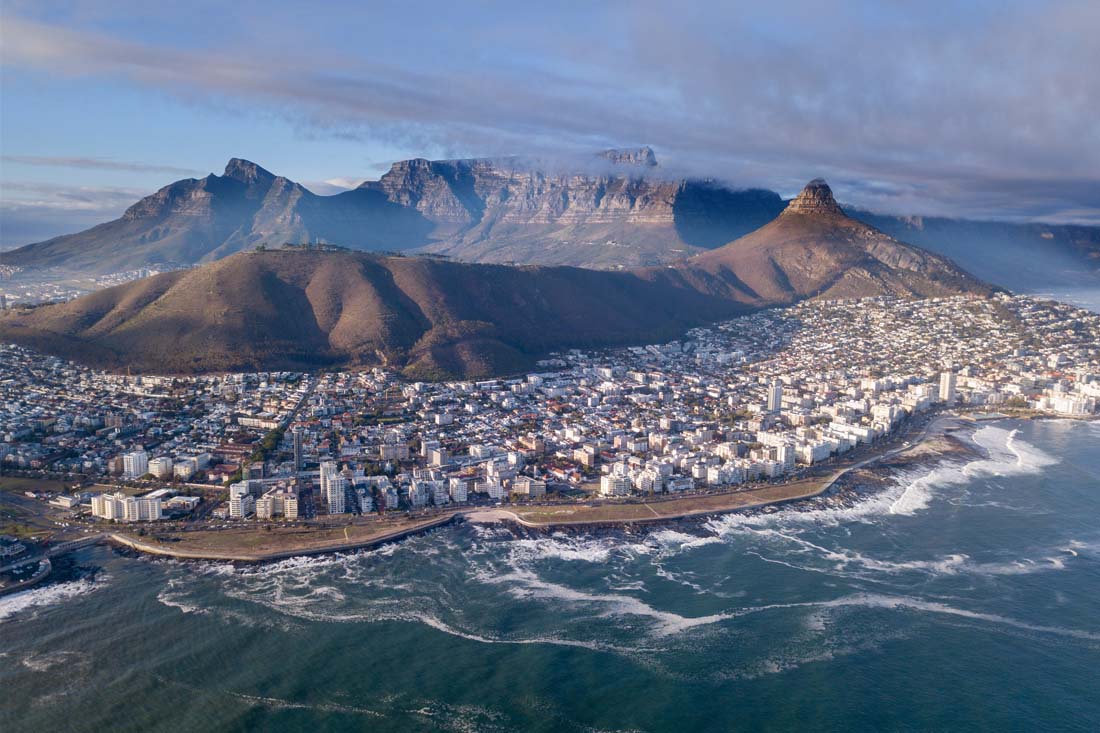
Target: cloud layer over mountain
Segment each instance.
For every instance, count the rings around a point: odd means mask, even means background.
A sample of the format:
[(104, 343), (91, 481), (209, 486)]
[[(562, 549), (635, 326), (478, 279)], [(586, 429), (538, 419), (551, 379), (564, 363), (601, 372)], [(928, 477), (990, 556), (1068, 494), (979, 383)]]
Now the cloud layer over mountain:
[[(741, 186), (765, 186), (790, 195), (810, 175), (828, 176), (845, 202), (891, 212), (1096, 223), (1100, 217), (1100, 44), (1095, 43), (1100, 5), (1088, 1), (933, 3), (887, 7), (873, 2), (829, 6), (800, 0), (781, 4), (714, 3), (683, 11), (664, 3), (638, 2), (548, 10), (526, 7), (404, 9), (352, 3), (303, 8), (267, 3), (214, 4), (200, 10), (121, 3), (72, 4), (66, 11), (20, 2), (7, 3), (3, 27), (5, 75), (103, 85), (107, 94), (137, 93), (178, 104), (191, 115), (250, 116), (262, 141), (265, 118), (292, 125), (297, 135), (345, 141), (349, 150), (375, 145), (430, 157), (576, 151), (616, 145), (651, 143), (677, 174), (710, 175)], [(312, 171), (280, 165), (292, 178), (318, 180)], [(4, 150), (7, 155), (40, 156), (44, 150)], [(366, 177), (372, 172), (350, 167), (341, 176)], [(74, 158), (102, 158), (90, 148)]]

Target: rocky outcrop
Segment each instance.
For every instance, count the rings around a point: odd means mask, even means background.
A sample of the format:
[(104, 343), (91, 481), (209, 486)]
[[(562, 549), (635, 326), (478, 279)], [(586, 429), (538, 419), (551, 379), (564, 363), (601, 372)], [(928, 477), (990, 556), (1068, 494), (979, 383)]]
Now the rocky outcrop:
[(626, 165), (632, 165), (646, 167), (657, 167), (658, 164), (656, 156), (652, 148), (645, 146), (644, 147), (632, 149), (611, 149), (600, 152), (600, 157), (615, 164)]
[(808, 183), (797, 196), (788, 203), (784, 213), (796, 214), (829, 215), (843, 216), (844, 213), (836, 202), (831, 190), (823, 178), (815, 178)]
[(681, 259), (745, 233), (772, 219), (784, 206), (776, 194), (762, 190), (736, 191), (711, 182), (661, 178), (652, 149), (614, 150), (569, 165), (512, 158), (430, 161), (422, 158), (398, 162), (378, 180), (334, 196), (317, 196), (300, 185), (241, 158), (230, 160), (222, 174), (179, 181), (136, 203), (119, 219), (77, 234), (60, 237), (3, 254), (5, 264), (95, 272), (126, 270), (137, 266), (203, 263), (256, 247), (303, 241), (326, 242), (362, 250), (426, 250), (465, 260), (607, 267), (651, 264)]
[(646, 276), (674, 287), (684, 287), (758, 306), (790, 303), (807, 298), (854, 298), (881, 295), (933, 297), (964, 293), (987, 294), (991, 289), (944, 257), (901, 242), (865, 224), (848, 217), (836, 203), (829, 186), (821, 179), (812, 180), (775, 220), (748, 235), (675, 266), (648, 270)]

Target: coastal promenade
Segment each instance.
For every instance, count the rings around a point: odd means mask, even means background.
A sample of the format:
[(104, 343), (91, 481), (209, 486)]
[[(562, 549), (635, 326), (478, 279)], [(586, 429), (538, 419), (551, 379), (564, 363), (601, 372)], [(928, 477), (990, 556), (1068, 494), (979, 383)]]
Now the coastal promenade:
[(563, 509), (559, 507), (543, 507), (526, 510), (487, 509), (471, 511), (465, 515), (468, 521), (484, 523), (513, 522), (529, 529), (551, 530), (555, 529), (662, 523), (702, 516), (717, 515), (786, 504), (818, 497), (832, 489), (840, 479), (852, 472), (916, 447), (930, 437), (941, 435), (948, 429), (958, 425), (959, 419), (953, 416), (940, 416), (927, 423), (917, 435), (899, 445), (843, 467), (820, 479), (806, 479), (790, 483), (699, 497), (689, 497), (661, 502), (610, 504)]
[(369, 523), (303, 528), (277, 528), (272, 532), (250, 527), (223, 531), (192, 531), (140, 537), (125, 531), (105, 532), (58, 545), (38, 557), (24, 559), (0, 571), (97, 543), (107, 542), (139, 552), (172, 558), (250, 563), (276, 561), (292, 557), (370, 549), (463, 520), (479, 523), (511, 522), (528, 529), (547, 531), (570, 528), (646, 525), (778, 506), (822, 496), (850, 473), (909, 450), (964, 423), (961, 418), (950, 414), (936, 416), (926, 423), (899, 433), (869, 455), (824, 475), (730, 491), (645, 501), (564, 503), (544, 504), (509, 508), (456, 508), (422, 518), (386, 526)]
[[(350, 525), (340, 534), (339, 527), (305, 530), (291, 536), (251, 529), (238, 532), (186, 532), (163, 538), (136, 537), (123, 531), (102, 535), (102, 539), (139, 552), (182, 559), (225, 561), (247, 563), (276, 561), (293, 557), (368, 549), (426, 532), (462, 520), (481, 523), (510, 522), (529, 529), (550, 531), (561, 528), (625, 526), (668, 522), (702, 516), (715, 515), (782, 505), (823, 495), (848, 473), (913, 448), (932, 436), (939, 435), (959, 421), (953, 416), (934, 417), (912, 437), (902, 434), (892, 439), (902, 443), (842, 467), (824, 476), (721, 493), (688, 496), (660, 501), (580, 504), (549, 504), (510, 509), (482, 508), (453, 509), (444, 513), (383, 531), (373, 531), (369, 525)], [(360, 536), (352, 538), (349, 529)]]

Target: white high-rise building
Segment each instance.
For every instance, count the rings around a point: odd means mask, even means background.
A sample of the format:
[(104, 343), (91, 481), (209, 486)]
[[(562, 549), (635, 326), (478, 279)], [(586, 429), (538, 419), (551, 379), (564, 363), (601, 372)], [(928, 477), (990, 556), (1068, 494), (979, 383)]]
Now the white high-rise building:
[(173, 462), (171, 458), (166, 456), (162, 456), (153, 459), (148, 462), (148, 472), (159, 479), (165, 479), (173, 475)]
[(946, 371), (941, 373), (939, 390), (939, 400), (948, 404), (954, 404), (956, 397), (956, 374), (952, 371)]
[(782, 382), (778, 380), (774, 380), (769, 384), (767, 394), (767, 409), (771, 412), (777, 412), (781, 410), (782, 404)]
[(329, 514), (343, 514), (346, 510), (346, 505), (345, 492), (349, 485), (348, 480), (343, 476), (337, 474), (328, 476), (327, 484), (324, 490), (326, 500)]
[(106, 519), (129, 521), (154, 521), (162, 518), (162, 506), (160, 498), (141, 498), (129, 497), (121, 493), (114, 494), (102, 494), (92, 498), (92, 512), (95, 517)]
[(229, 517), (236, 519), (243, 519), (249, 517), (254, 513), (256, 504), (255, 499), (251, 494), (246, 493), (231, 494), (229, 505)]
[(453, 477), (449, 479), (449, 488), (451, 500), (456, 503), (465, 503), (468, 499), (468, 482), (462, 478)]
[(628, 477), (624, 475), (612, 474), (601, 476), (600, 491), (601, 495), (606, 496), (623, 496), (629, 494), (631, 483)]
[(297, 494), (290, 492), (284, 497), (283, 504), (283, 510), (285, 519), (290, 520), (297, 520), (299, 512)]
[(124, 477), (132, 479), (140, 477), (148, 473), (149, 462), (147, 452), (143, 450), (139, 450), (123, 455), (123, 461)]

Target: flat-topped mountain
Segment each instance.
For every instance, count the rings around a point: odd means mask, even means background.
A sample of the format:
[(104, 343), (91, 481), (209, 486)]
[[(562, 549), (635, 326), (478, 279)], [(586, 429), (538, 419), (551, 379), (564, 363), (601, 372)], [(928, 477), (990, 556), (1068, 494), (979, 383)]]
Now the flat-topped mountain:
[[(566, 267), (516, 266), (463, 263), (426, 256), (411, 257), (295, 249), (241, 253), (191, 270), (168, 273), (99, 291), (67, 303), (11, 311), (0, 317), (0, 338), (99, 366), (167, 373), (389, 365), (418, 377), (475, 377), (519, 371), (550, 351), (573, 347), (598, 347), (670, 339), (688, 328), (762, 307), (814, 297), (838, 298), (876, 295), (937, 296), (962, 293), (987, 294), (992, 290), (943, 258), (902, 243), (843, 214), (824, 181), (814, 181), (775, 220), (755, 232), (677, 265), (618, 272)], [(260, 181), (262, 168), (242, 177)]]
[(760, 190), (735, 191), (712, 182), (662, 177), (652, 149), (609, 150), (590, 163), (573, 167), (515, 158), (433, 161), (415, 160), (396, 163), (379, 181), (366, 181), (360, 188), (383, 193), (388, 201), (416, 210), (433, 226), (418, 247), (467, 261), (563, 264), (579, 266), (646, 265), (686, 256), (748, 232), (772, 219), (784, 206), (778, 194)]
[(394, 251), (425, 249), (465, 260), (587, 266), (645, 265), (681, 258), (755, 229), (773, 218), (784, 206), (778, 194), (761, 190), (736, 191), (712, 182), (661, 177), (652, 149), (606, 151), (587, 161), (554, 164), (516, 158), (431, 161), (419, 158), (396, 163), (377, 181), (366, 181), (358, 189), (324, 197), (248, 161), (231, 159), (222, 174), (175, 182), (133, 205), (122, 217), (77, 234), (61, 236), (2, 254), (4, 264), (100, 273), (132, 269), (137, 266), (202, 263), (256, 247), (303, 241), (331, 243), (355, 249)]
[[(735, 190), (714, 181), (682, 178), (665, 174), (651, 148), (615, 149), (567, 162), (512, 158), (431, 161), (422, 158), (398, 162), (378, 180), (333, 196), (320, 196), (247, 160), (231, 159), (222, 174), (175, 182), (135, 204), (121, 218), (84, 231), (0, 253), (0, 264), (91, 273), (105, 273), (159, 265), (186, 265), (211, 261), (261, 245), (277, 247), (286, 242), (325, 242), (365, 251), (429, 251), (468, 261), (568, 265), (604, 268), (647, 266), (681, 261), (744, 236), (774, 219), (786, 205), (777, 193), (760, 189)], [(1100, 282), (1100, 227), (1021, 224), (883, 215), (849, 209), (847, 214), (898, 239), (947, 256), (986, 279), (1015, 288), (1034, 288), (1083, 280), (1083, 284)], [(806, 213), (818, 206), (812, 186), (794, 206)]]

